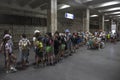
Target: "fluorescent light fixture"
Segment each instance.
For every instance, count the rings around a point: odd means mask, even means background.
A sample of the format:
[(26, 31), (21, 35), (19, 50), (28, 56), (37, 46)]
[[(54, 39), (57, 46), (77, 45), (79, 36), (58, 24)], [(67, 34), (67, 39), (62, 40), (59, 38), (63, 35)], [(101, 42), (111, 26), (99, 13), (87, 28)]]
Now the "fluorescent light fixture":
[(94, 0), (84, 0), (83, 3), (85, 3), (93, 1)]
[(92, 5), (88, 7), (92, 8), (96, 8), (105, 7), (118, 4), (120, 3), (120, 1), (112, 1), (104, 3), (100, 4), (97, 4), (92, 6)]
[(105, 13), (105, 15), (109, 15), (114, 14), (112, 15), (120, 14), (120, 11), (116, 12), (108, 13)]
[(120, 11), (111, 13), (109, 14), (120, 14)]
[(75, 2), (79, 3), (82, 4), (80, 3), (85, 3), (93, 1), (94, 0), (75, 0)]
[(92, 15), (89, 17), (97, 17), (99, 15)]
[(116, 16), (120, 16), (120, 15), (116, 15)]
[(104, 3), (97, 7), (104, 7), (113, 5), (118, 4), (120, 3), (120, 1), (112, 1)]
[(103, 20), (106, 22), (110, 21), (109, 20), (108, 18), (107, 20)]
[(115, 7), (113, 8), (112, 8), (104, 10), (100, 10), (100, 12), (112, 11), (119, 10), (120, 10), (120, 7)]
[(58, 9), (63, 9), (68, 8), (71, 6), (66, 4), (61, 4), (63, 5)]

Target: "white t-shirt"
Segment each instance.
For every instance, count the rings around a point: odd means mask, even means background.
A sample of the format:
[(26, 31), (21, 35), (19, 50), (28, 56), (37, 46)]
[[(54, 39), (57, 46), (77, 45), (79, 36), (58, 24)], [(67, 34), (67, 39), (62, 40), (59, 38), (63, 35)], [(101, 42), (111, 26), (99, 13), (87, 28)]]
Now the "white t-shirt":
[(8, 51), (10, 52), (8, 53), (12, 53), (12, 46), (8, 41), (5, 45), (5, 50)]
[(99, 43), (101, 40), (101, 38), (98, 37), (97, 40)]
[(22, 49), (23, 41), (27, 42), (26, 43), (26, 45), (31, 45), (30, 41), (26, 38), (24, 38), (20, 40), (19, 43), (19, 49)]

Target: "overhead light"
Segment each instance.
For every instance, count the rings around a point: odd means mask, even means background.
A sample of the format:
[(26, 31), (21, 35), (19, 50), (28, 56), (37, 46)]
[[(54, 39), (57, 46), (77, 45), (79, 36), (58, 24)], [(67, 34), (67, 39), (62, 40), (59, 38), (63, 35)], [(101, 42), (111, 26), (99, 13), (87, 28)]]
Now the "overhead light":
[(104, 15), (109, 15), (109, 13), (105, 13)]
[(109, 11), (120, 10), (120, 7), (117, 7), (113, 8), (106, 10)]
[(97, 8), (109, 6), (119, 4), (120, 2), (120, 1), (109, 1), (111, 2), (101, 3), (103, 4), (98, 4), (91, 6), (88, 7), (92, 8)]
[(116, 15), (116, 16), (120, 16), (120, 15)]
[(108, 9), (104, 10), (99, 10), (102, 12), (111, 11), (120, 10), (120, 7), (117, 7)]
[(120, 14), (120, 11), (111, 13), (109, 14)]
[(103, 20), (106, 22), (110, 21), (109, 20), (108, 18), (107, 20)]
[(94, 0), (84, 0), (83, 3), (85, 3), (93, 1)]
[(104, 3), (97, 7), (104, 7), (113, 5), (118, 4), (120, 3), (120, 1), (112, 1)]
[(82, 4), (80, 3), (85, 3), (93, 1), (94, 0), (82, 0), (84, 1), (80, 0), (76, 0), (74, 1), (78, 3)]
[(92, 15), (89, 17), (97, 17), (99, 15)]
[(71, 5), (64, 4), (62, 4), (59, 9), (63, 9), (71, 7), (69, 6)]

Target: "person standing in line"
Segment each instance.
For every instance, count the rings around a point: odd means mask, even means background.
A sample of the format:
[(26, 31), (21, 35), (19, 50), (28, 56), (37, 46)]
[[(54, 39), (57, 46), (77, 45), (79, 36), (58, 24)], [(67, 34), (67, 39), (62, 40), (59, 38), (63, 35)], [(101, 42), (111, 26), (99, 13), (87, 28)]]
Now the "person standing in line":
[(23, 69), (25, 67), (28, 60), (29, 53), (30, 47), (31, 44), (29, 40), (27, 39), (26, 34), (22, 34), (22, 36), (20, 37), (22, 37), (20, 41), (19, 42), (19, 49), (21, 52), (20, 51), (21, 59), (22, 60), (20, 60), (22, 64)]
[(11, 30), (5, 30), (4, 32), (2, 41), (0, 45), (0, 51), (3, 51), (5, 59), (5, 64), (4, 62), (5, 67), (4, 65), (5, 69), (7, 65), (6, 64), (6, 55), (5, 46), (6, 42), (5, 44), (6, 39), (5, 41), (6, 36), (9, 36), (10, 37), (9, 41), (8, 41), (12, 49), (13, 47), (12, 37), (10, 31)]
[(16, 73), (17, 69), (15, 68), (16, 62), (16, 57), (13, 53), (11, 42), (11, 36), (8, 34), (7, 33), (4, 37), (5, 47), (5, 54), (6, 68), (6, 73), (10, 73), (8, 72), (15, 71)]

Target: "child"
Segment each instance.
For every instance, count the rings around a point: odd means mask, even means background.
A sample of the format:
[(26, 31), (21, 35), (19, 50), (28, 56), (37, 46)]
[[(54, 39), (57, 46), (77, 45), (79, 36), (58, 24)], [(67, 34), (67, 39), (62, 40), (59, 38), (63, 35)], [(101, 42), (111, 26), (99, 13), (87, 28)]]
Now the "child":
[(42, 38), (38, 38), (38, 41), (36, 41), (36, 66), (39, 67), (39, 63), (41, 60), (42, 66), (43, 64), (43, 45)]
[(53, 41), (51, 33), (47, 33), (46, 36), (47, 37), (46, 40), (46, 52), (48, 61), (47, 64), (49, 65), (53, 65), (55, 56), (54, 57), (53, 48)]
[(25, 34), (22, 34), (22, 38), (19, 42), (19, 49), (21, 52), (20, 51), (21, 57), (22, 68), (23, 67), (25, 67), (28, 60), (29, 52), (29, 48), (31, 44), (29, 40), (27, 39)]
[(4, 37), (5, 46), (5, 50), (6, 60), (6, 73), (8, 73), (12, 71), (17, 71), (16, 67), (15, 69), (16, 60), (16, 56), (13, 54), (12, 47), (10, 40), (11, 36), (8, 34), (7, 33)]

